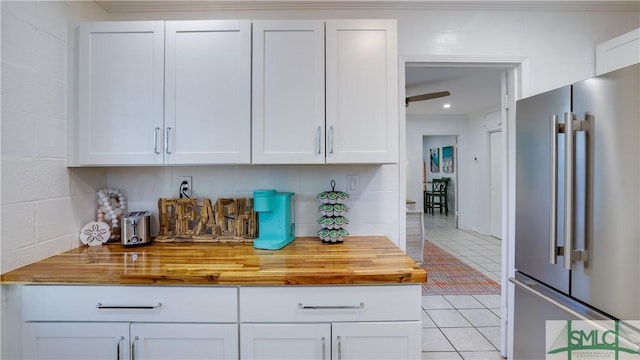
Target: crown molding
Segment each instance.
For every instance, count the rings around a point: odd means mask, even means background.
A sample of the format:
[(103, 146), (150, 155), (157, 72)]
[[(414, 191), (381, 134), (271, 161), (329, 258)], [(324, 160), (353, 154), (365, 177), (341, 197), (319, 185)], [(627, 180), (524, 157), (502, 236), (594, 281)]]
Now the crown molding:
[(640, 11), (640, 1), (634, 0), (611, 1), (607, 0), (585, 0), (561, 1), (539, 0), (535, 1), (515, 0), (499, 0), (489, 1), (477, 0), (455, 1), (429, 0), (277, 0), (239, 0), (231, 1), (227, 0), (191, 1), (157, 1), (153, 0), (125, 1), (118, 0), (114, 1), (99, 0), (95, 2), (110, 13), (152, 12), (199, 11), (236, 11), (259, 10), (486, 10), (533, 11)]

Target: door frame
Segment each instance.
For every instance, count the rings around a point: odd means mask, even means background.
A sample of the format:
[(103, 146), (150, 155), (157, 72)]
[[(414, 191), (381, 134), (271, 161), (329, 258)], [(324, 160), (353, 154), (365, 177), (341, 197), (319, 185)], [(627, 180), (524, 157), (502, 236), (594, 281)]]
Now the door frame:
[[(502, 144), (500, 144), (502, 153), (498, 155), (500, 159), (499, 163), (503, 164), (505, 160), (503, 157), (504, 151), (504, 138), (501, 127), (495, 127), (497, 128), (487, 129), (486, 133), (487, 139), (487, 147), (488, 157), (490, 162), (489, 177), (489, 191), (491, 194), (491, 189), (493, 176), (492, 170), (493, 166), (493, 161), (495, 158), (496, 154), (493, 153), (493, 142), (497, 140), (492, 139), (492, 137), (495, 133), (498, 137)], [(489, 199), (490, 203), (490, 220), (489, 235), (494, 236), (493, 231), (493, 225), (494, 217), (492, 203), (493, 205), (493, 199), (491, 195), (490, 195)], [(502, 210), (502, 204), (501, 205), (500, 225), (503, 221)], [(505, 180), (505, 176), (501, 176), (501, 183)], [(502, 226), (499, 234), (502, 236)]]
[[(515, 272), (514, 262), (515, 194), (515, 108), (516, 100), (529, 95), (529, 60), (528, 56), (502, 55), (488, 56), (480, 55), (400, 55), (398, 63), (399, 79), (399, 103), (404, 103), (406, 95), (405, 88), (405, 70), (407, 63), (423, 63), (428, 66), (465, 67), (490, 66), (507, 68), (506, 84), (502, 87), (509, 95), (502, 99), (501, 108), (503, 112), (503, 117), (508, 121), (503, 121), (502, 129), (505, 139), (505, 154), (503, 164), (503, 177), (507, 180), (503, 184), (503, 210), (502, 236), (503, 240), (502, 253), (501, 308), (501, 342), (500, 351), (502, 355), (512, 359), (513, 352), (513, 322), (507, 320), (513, 318), (514, 292), (513, 285), (508, 282), (508, 278), (514, 276)], [(405, 106), (399, 106), (399, 160), (398, 164), (399, 180), (399, 209), (403, 209), (399, 215), (399, 238), (404, 239), (406, 235), (406, 216), (405, 212), (406, 190), (406, 158), (406, 110)], [(463, 188), (458, 195), (463, 196)]]

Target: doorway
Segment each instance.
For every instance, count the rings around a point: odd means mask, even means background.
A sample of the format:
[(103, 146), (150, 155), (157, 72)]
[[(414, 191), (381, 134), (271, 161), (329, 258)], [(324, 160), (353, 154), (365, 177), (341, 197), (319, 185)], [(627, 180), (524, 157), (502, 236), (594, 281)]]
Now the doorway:
[[(457, 219), (457, 198), (458, 181), (457, 160), (457, 151), (458, 135), (453, 135), (427, 135), (423, 136), (422, 145), (422, 156), (424, 164), (423, 181), (423, 190), (429, 189), (432, 180), (437, 179), (448, 178), (446, 205), (448, 212), (448, 216), (453, 216), (453, 222), (447, 222), (458, 228)], [(437, 156), (438, 164), (434, 167), (431, 162), (433, 155)], [(426, 212), (426, 206), (423, 206), (424, 211)], [(440, 213), (440, 208), (436, 210)]]
[[(515, 108), (515, 99), (521, 96), (523, 87), (528, 83), (527, 74), (521, 71), (529, 66), (526, 58), (508, 57), (491, 59), (486, 57), (460, 56), (452, 57), (428, 56), (420, 58), (400, 58), (400, 79), (406, 81), (405, 72), (413, 65), (428, 67), (437, 72), (438, 68), (447, 67), (470, 68), (502, 68), (501, 86), (502, 92), (499, 96), (499, 108), (501, 112), (501, 122), (503, 153), (501, 164), (502, 172), (501, 195), (502, 228), (500, 232), (502, 240), (502, 268), (500, 310), (502, 321), (500, 353), (506, 357), (508, 340), (512, 333), (512, 329), (507, 327), (507, 316), (513, 303), (513, 296), (508, 291), (507, 278), (513, 271), (513, 226), (514, 218), (509, 208), (513, 206), (514, 198), (508, 194), (513, 194), (513, 158), (507, 153), (516, 146), (513, 139), (514, 127), (508, 125), (514, 123), (516, 112), (509, 112), (507, 108)], [(476, 210), (472, 204), (478, 200), (473, 198), (473, 193), (478, 189), (476, 169), (484, 165), (487, 180), (484, 188), (489, 189), (489, 148), (486, 143), (486, 127), (480, 131), (483, 135), (482, 145), (485, 150), (477, 152), (473, 151), (473, 145), (477, 146), (476, 140), (471, 138), (468, 131), (460, 131), (458, 150), (458, 186), (456, 206), (459, 218), (458, 224), (462, 228), (472, 228), (478, 225), (474, 219), (479, 211), (488, 214), (488, 210)], [(401, 202), (410, 197), (410, 170), (412, 162), (410, 148), (411, 143), (415, 143), (414, 129), (410, 129), (411, 113), (402, 107), (400, 111), (402, 140), (406, 146), (401, 146)], [(431, 132), (424, 132), (419, 135), (442, 135), (442, 125), (454, 128), (459, 119), (450, 117), (430, 127)], [(408, 90), (401, 83), (400, 98), (416, 95), (405, 91)], [(514, 95), (507, 96), (507, 92)], [(488, 220), (483, 224), (487, 226)]]

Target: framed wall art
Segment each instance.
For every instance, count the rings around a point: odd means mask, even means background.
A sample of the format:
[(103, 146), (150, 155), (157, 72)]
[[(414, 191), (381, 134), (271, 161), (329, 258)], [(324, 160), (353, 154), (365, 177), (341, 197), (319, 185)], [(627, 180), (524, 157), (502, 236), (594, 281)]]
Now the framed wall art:
[(453, 146), (447, 146), (442, 148), (442, 169), (444, 173), (453, 173), (454, 171), (454, 155)]
[(431, 172), (433, 173), (437, 173), (440, 171), (439, 154), (439, 148), (433, 148), (431, 149), (430, 150), (430, 160)]

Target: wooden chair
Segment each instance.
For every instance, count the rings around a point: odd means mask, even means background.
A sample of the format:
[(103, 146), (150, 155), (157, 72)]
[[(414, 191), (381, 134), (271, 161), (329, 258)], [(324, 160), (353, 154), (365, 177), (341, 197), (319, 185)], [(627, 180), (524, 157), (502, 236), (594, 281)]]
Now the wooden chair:
[(448, 213), (448, 200), (447, 202), (448, 185), (451, 179), (447, 177), (445, 178), (437, 179), (433, 179), (432, 183), (431, 190), (425, 190), (424, 195), (425, 213), (430, 213), (434, 216), (434, 211), (437, 207), (442, 215), (443, 209), (446, 216)]

